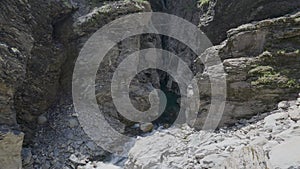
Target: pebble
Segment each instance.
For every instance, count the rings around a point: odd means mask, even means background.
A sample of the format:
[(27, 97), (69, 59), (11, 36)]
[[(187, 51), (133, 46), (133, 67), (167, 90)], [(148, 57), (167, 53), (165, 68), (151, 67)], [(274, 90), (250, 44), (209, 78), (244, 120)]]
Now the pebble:
[(144, 132), (151, 132), (153, 129), (154, 125), (151, 123), (141, 123), (140, 125), (140, 129)]
[(48, 120), (46, 116), (44, 115), (40, 115), (38, 118), (38, 124), (42, 125), (46, 123), (47, 123)]
[(78, 126), (79, 124), (77, 120), (78, 119), (72, 118), (68, 120), (68, 124), (70, 128), (74, 128)]

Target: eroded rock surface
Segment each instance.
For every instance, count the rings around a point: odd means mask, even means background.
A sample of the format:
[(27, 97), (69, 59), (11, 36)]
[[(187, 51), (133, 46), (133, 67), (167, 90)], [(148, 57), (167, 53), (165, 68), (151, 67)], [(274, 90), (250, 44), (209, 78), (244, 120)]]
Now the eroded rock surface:
[(21, 155), (22, 145), (23, 141), (24, 133), (18, 131), (7, 129), (0, 129), (0, 169), (9, 169), (7, 168), (14, 169), (21, 169), (22, 167), (22, 162)]
[[(76, 0), (46, 1), (38, 0), (1, 0), (0, 8), (0, 125), (9, 130), (0, 130), (0, 168), (20, 168), (21, 164), (20, 156), (23, 134), (17, 130), (23, 130), (27, 139), (23, 154), (23, 168), (97, 168), (106, 167), (119, 168), (99, 162), (109, 156), (104, 150), (87, 137), (81, 128), (70, 102), (70, 96), (62, 97), (61, 93), (65, 94), (71, 91), (71, 79), (74, 65), (80, 49), (89, 37), (97, 30), (109, 22), (124, 15), (145, 11), (151, 11), (149, 4), (138, 0), (114, 1)], [(286, 15), (299, 9), (300, 1), (290, 0), (279, 1), (259, 0), (254, 2), (249, 0), (237, 0), (233, 1), (221, 0), (202, 1), (190, 0), (177, 2), (169, 0), (155, 1), (150, 0), (153, 10), (170, 13), (184, 18), (199, 26), (207, 34), (215, 45), (226, 39), (226, 32), (230, 29), (251, 21), (266, 20), (241, 26), (228, 32), (226, 42), (208, 49), (201, 57), (217, 56), (221, 58), (227, 74), (228, 99), (221, 125), (234, 124), (238, 119), (249, 118), (256, 114), (273, 109), (278, 101), (292, 98), (299, 89), (300, 45), (299, 39), (300, 13), (273, 19), (266, 19)], [(141, 138), (131, 152), (126, 168), (160, 168), (227, 167), (238, 168), (249, 159), (253, 160), (253, 169), (273, 166), (281, 168), (298, 166), (298, 158), (290, 158), (285, 162), (277, 162), (288, 154), (283, 150), (285, 146), (295, 156), (299, 153), (290, 147), (298, 142), (291, 138), (299, 135), (299, 108), (291, 104), (279, 105), (280, 110), (256, 123), (253, 122), (266, 116), (255, 116), (249, 120), (240, 120), (237, 126), (229, 129), (223, 128), (218, 133), (196, 132), (189, 128), (175, 128), (157, 133), (147, 138)], [(153, 47), (166, 49), (180, 56), (192, 69), (198, 77), (201, 91), (201, 110), (198, 121), (198, 127), (202, 124), (210, 104), (210, 88), (206, 70), (202, 63), (193, 61), (198, 57), (183, 44), (173, 39), (157, 35), (143, 35), (129, 38), (114, 46), (100, 67), (97, 77), (96, 93), (99, 106), (109, 122), (119, 132), (124, 133), (127, 126), (134, 124), (120, 115), (113, 105), (110, 92), (111, 77), (116, 67), (126, 56), (138, 50)], [(154, 88), (160, 88), (160, 78), (167, 79), (167, 88), (180, 95), (172, 79), (156, 71), (148, 70), (139, 74), (132, 83), (131, 94), (133, 105), (142, 110), (149, 108), (147, 94)], [(152, 131), (153, 125), (141, 126), (144, 132)], [(49, 109), (52, 104), (56, 105)]]
[[(179, 128), (175, 127), (164, 131), (158, 131), (151, 136), (139, 138), (135, 145), (131, 150), (129, 154), (129, 158), (124, 168), (131, 169), (139, 169), (144, 168), (155, 169), (182, 168), (180, 169), (199, 168), (234, 168), (238, 169), (245, 168), (261, 169), (274, 168), (278, 167), (284, 169), (299, 167), (299, 154), (298, 148), (300, 145), (298, 139), (300, 132), (300, 121), (293, 121), (288, 113), (295, 110), (300, 111), (300, 108), (295, 105), (295, 101), (292, 101), (288, 110), (277, 110), (273, 112), (259, 115), (253, 117), (249, 120), (242, 120), (236, 123), (234, 127), (222, 128), (215, 132), (201, 131), (197, 131), (185, 126)], [(273, 123), (271, 130), (264, 124)]]
[[(258, 21), (270, 18), (274, 18), (282, 16), (290, 13), (297, 12), (300, 6), (300, 1), (288, 0), (281, 1), (279, 0), (259, 0), (255, 1), (249, 0), (229, 0), (231, 1), (223, 0), (210, 0), (208, 1), (204, 1), (205, 3), (200, 4), (201, 15), (199, 26), (201, 30), (205, 32), (212, 42), (216, 45), (220, 43), (227, 38), (226, 32), (231, 29), (250, 22)], [(231, 19), (235, 17), (237, 19)]]
[[(258, 113), (269, 111), (276, 108), (276, 104), (281, 100), (285, 100), (292, 97), (296, 97), (296, 93), (300, 88), (300, 77), (298, 71), (300, 64), (300, 55), (299, 50), (300, 46), (299, 37), (299, 21), (300, 13), (288, 16), (272, 19), (264, 20), (254, 24), (249, 24), (243, 25), (235, 29), (230, 30), (228, 34), (229, 38), (220, 45), (209, 48), (197, 59), (198, 65), (202, 64), (200, 60), (205, 60), (209, 63), (211, 56), (218, 56), (222, 61), (226, 75), (227, 87), (227, 95), (225, 109), (220, 125), (234, 123), (237, 119), (250, 117)], [(211, 90), (209, 76), (219, 76), (219, 65), (213, 65), (205, 68), (203, 72), (196, 75), (202, 101), (202, 108), (198, 123), (201, 126), (210, 106), (210, 100)]]

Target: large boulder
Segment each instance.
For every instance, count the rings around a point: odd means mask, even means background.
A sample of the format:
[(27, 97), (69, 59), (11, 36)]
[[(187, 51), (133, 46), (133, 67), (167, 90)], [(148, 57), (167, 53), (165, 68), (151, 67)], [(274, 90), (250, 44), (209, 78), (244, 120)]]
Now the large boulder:
[(270, 164), (271, 164), (273, 168), (296, 168), (300, 166), (300, 147), (299, 149), (300, 141), (300, 137), (294, 137), (287, 140), (282, 144), (275, 146), (270, 152)]
[(233, 152), (231, 156), (227, 158), (224, 164), (221, 168), (228, 169), (226, 168), (237, 169), (243, 168), (256, 169), (268, 169), (267, 162), (268, 161), (262, 148), (258, 146), (245, 146), (240, 150)]

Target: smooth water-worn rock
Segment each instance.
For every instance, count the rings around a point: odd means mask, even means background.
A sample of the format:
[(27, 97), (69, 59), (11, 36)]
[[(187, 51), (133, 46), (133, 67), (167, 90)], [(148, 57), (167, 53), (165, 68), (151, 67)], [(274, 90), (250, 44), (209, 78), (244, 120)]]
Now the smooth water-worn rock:
[[(160, 131), (156, 131), (153, 135), (139, 138), (133, 148), (130, 150), (128, 159), (125, 165), (125, 169), (130, 169), (134, 168), (139, 169), (146, 168), (153, 169), (182, 168), (180, 169), (199, 168), (210, 168), (256, 169), (281, 168), (286, 169), (290, 167), (295, 168), (299, 167), (299, 149), (300, 123), (296, 123), (288, 116), (289, 112), (293, 111), (296, 106), (295, 101), (289, 102), (291, 108), (284, 110), (278, 110), (268, 113), (255, 116), (248, 120), (244, 120), (244, 125), (237, 127), (237, 126), (221, 128), (215, 132), (201, 131), (196, 131), (188, 127), (175, 127)], [(273, 130), (265, 129), (265, 124), (271, 121), (273, 125)]]
[(300, 164), (300, 137), (295, 137), (285, 141), (285, 142), (279, 145), (274, 147), (270, 152), (270, 162), (273, 168), (279, 168), (283, 169), (294, 168), (299, 168)]
[(281, 101), (283, 102), (279, 102), (278, 105), (278, 109), (286, 109), (290, 106), (288, 102), (286, 101)]

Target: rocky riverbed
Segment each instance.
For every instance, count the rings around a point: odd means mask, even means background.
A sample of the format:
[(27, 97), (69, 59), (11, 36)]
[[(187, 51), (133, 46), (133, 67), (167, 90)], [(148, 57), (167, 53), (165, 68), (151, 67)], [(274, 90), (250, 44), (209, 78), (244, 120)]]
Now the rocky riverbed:
[(139, 138), (135, 145), (129, 152), (129, 158), (124, 167), (130, 169), (134, 168), (136, 169), (149, 168), (154, 169), (158, 168), (165, 169), (173, 168), (179, 169), (224, 168), (252, 168), (260, 169), (273, 168), (298, 169), (300, 165), (300, 142), (300, 112), (299, 101), (283, 101), (278, 104), (279, 109), (271, 112), (257, 115), (248, 120), (242, 119), (233, 126), (221, 128), (215, 132), (201, 131), (196, 131), (186, 126), (180, 127), (176, 127), (166, 130), (158, 131), (151, 136)]
[[(85, 134), (79, 126), (71, 106), (64, 105), (64, 109), (59, 109), (53, 119), (49, 118), (46, 126), (42, 124), (36, 138), (34, 148), (23, 148), (23, 163), (28, 169), (33, 168), (60, 168), (69, 169), (73, 168), (84, 169), (116, 169), (120, 168), (133, 169), (140, 169), (144, 168), (155, 169), (163, 169), (176, 168), (181, 169), (224, 168), (249, 168), (264, 169), (268, 168), (293, 169), (298, 169), (300, 165), (299, 145), (300, 139), (300, 95), (298, 100), (280, 102), (277, 109), (271, 112), (256, 115), (249, 119), (242, 119), (232, 126), (227, 127), (223, 127), (215, 131), (196, 131), (186, 125), (180, 126), (174, 126), (168, 129), (158, 129), (146, 135), (137, 137), (137, 141), (128, 154), (128, 159), (121, 159), (126, 163), (116, 163), (121, 158), (112, 156), (104, 151), (92, 142)], [(58, 113), (63, 111), (68, 111), (65, 113)]]

